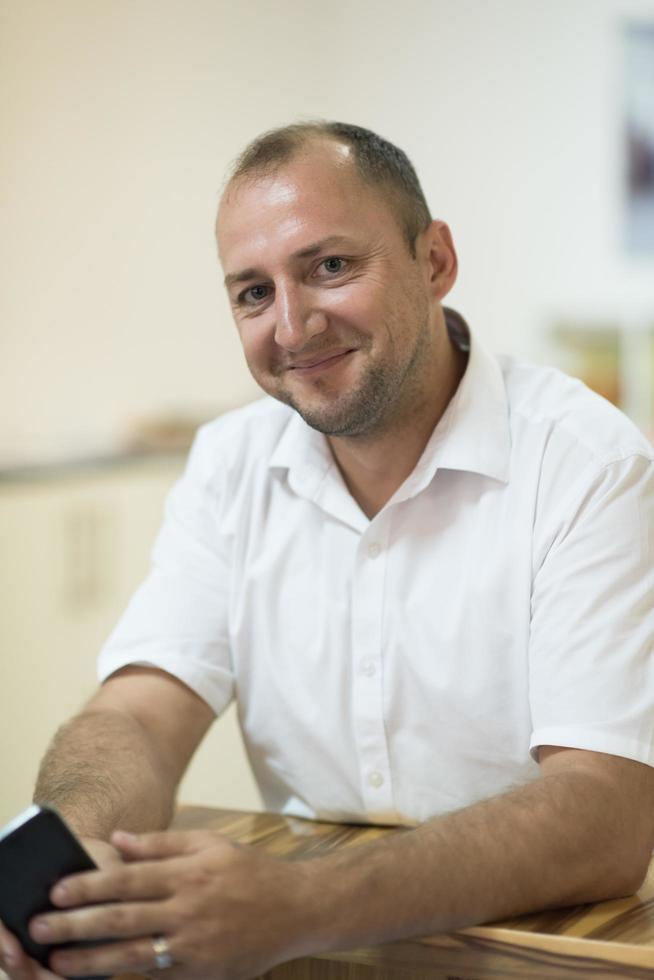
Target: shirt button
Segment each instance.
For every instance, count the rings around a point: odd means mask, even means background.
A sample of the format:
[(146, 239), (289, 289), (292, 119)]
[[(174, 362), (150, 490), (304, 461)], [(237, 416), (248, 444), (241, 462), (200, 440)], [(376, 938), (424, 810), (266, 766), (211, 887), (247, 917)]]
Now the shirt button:
[(368, 777), (368, 782), (372, 787), (377, 788), (381, 787), (384, 781), (384, 776), (378, 771), (372, 771)]
[(375, 662), (370, 658), (366, 658), (361, 661), (360, 668), (360, 673), (367, 677), (371, 677), (375, 674), (376, 670)]
[(375, 542), (376, 543), (371, 543), (368, 547), (367, 551), (369, 557), (374, 559), (379, 556), (381, 549), (379, 544)]

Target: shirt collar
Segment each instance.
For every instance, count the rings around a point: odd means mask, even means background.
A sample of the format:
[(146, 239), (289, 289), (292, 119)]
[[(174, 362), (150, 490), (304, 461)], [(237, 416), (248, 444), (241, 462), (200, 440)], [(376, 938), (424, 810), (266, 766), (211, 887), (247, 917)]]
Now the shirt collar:
[(369, 521), (349, 491), (333, 456), (325, 436), (309, 427), (297, 413), (293, 412), (270, 460), (269, 467), (287, 470), (288, 485), (297, 496), (314, 502), (325, 511), (363, 534)]
[(325, 436), (307, 425), (298, 413), (292, 410), (287, 424), (269, 462), (269, 469), (288, 469), (292, 488), (304, 496), (312, 497), (316, 494), (326, 475), (335, 464), (329, 445)]
[[(468, 361), (464, 375), (445, 412), (436, 427), (416, 467), (392, 500), (412, 496), (429, 483), (438, 469), (460, 470), (477, 473), (504, 482), (508, 481), (511, 448), (508, 401), (501, 368), (497, 360), (470, 331), (464, 319), (454, 310), (444, 308), (448, 330), (453, 341), (460, 349), (469, 351)], [(289, 469), (289, 481), (293, 490), (303, 496), (315, 499), (324, 492), (323, 482), (331, 469), (339, 473), (325, 436), (309, 427), (294, 410), (269, 461), (269, 468)]]
[(498, 361), (470, 331), (464, 320), (456, 311), (445, 308), (446, 321), (453, 340), (462, 349), (469, 349), (468, 363), (462, 379), (443, 416), (434, 430), (437, 445), (435, 454), (438, 468), (475, 472), (502, 482), (509, 482), (511, 441), (508, 398), (501, 366)]

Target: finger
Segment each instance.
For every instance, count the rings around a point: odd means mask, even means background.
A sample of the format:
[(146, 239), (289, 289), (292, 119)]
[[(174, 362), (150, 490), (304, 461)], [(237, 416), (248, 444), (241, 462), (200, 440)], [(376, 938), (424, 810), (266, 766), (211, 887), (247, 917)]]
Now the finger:
[(25, 955), (20, 944), (14, 935), (7, 930), (0, 921), (0, 968), (5, 969), (12, 969), (16, 967), (20, 968), (22, 961), (26, 959)]
[(61, 977), (32, 959), (26, 956), (27, 967), (25, 971), (21, 972), (13, 972), (9, 974), (11, 980), (62, 980)]
[(0, 922), (0, 969), (5, 970), (12, 980), (32, 980), (36, 975), (37, 964), (27, 956), (17, 938)]
[(123, 856), (132, 860), (157, 859), (179, 856), (196, 852), (215, 842), (220, 839), (220, 835), (207, 831), (165, 831), (136, 835), (122, 831), (115, 831), (112, 835), (111, 841), (119, 850)]
[(99, 868), (103, 869), (122, 862), (121, 857), (113, 846), (106, 841), (95, 838), (82, 838), (81, 843)]
[(20, 966), (2, 966), (2, 959), (0, 956), (0, 976), (1, 980), (61, 980), (63, 979), (53, 973), (30, 958), (25, 955), (24, 956)]
[(144, 974), (151, 973), (156, 967), (156, 960), (151, 938), (141, 938), (124, 942), (90, 948), (59, 950), (53, 951), (50, 959), (51, 967), (59, 973), (66, 977), (106, 975), (111, 976), (125, 973)]
[(67, 908), (116, 901), (137, 901), (162, 899), (168, 897), (172, 890), (172, 872), (164, 863), (155, 861), (136, 864), (119, 864), (102, 871), (86, 872), (62, 879), (53, 888), (50, 897), (54, 905), (60, 908)]
[(27, 956), (15, 936), (6, 929), (0, 921), (0, 970), (6, 971), (6, 975), (12, 980), (57, 980), (55, 975)]
[(172, 926), (171, 914), (165, 903), (158, 902), (142, 903), (123, 903), (84, 908), (63, 912), (38, 915), (30, 921), (29, 930), (33, 939), (42, 944), (60, 944), (88, 940), (102, 941), (117, 938), (128, 938), (161, 933)]

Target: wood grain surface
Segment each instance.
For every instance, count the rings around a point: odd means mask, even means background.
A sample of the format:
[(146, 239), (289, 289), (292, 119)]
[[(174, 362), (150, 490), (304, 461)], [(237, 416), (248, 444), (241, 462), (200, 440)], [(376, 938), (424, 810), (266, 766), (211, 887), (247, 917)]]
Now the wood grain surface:
[[(358, 980), (362, 978), (381, 980), (414, 980), (421, 976), (439, 980), (481, 980), (487, 978), (514, 978), (518, 980), (545, 980), (584, 977), (608, 980), (623, 978), (654, 978), (654, 862), (643, 886), (634, 897), (590, 905), (547, 911), (490, 925), (470, 928), (449, 935), (392, 943), (374, 948), (327, 954), (285, 964), (266, 974), (266, 980)], [(327, 852), (332, 849), (359, 845), (402, 830), (366, 826), (336, 825), (268, 814), (186, 807), (178, 812), (173, 826), (178, 829), (211, 828), (238, 842), (256, 846), (275, 856), (297, 856)]]

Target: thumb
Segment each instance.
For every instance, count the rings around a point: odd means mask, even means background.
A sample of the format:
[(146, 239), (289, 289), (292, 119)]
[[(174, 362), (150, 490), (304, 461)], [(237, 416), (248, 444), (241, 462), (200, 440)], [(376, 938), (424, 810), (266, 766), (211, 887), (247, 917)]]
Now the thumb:
[(134, 834), (120, 830), (115, 830), (111, 837), (111, 842), (119, 851), (125, 860), (130, 861), (159, 859), (179, 856), (196, 852), (207, 846), (209, 842), (215, 840), (215, 835), (205, 831), (164, 831), (139, 834)]

